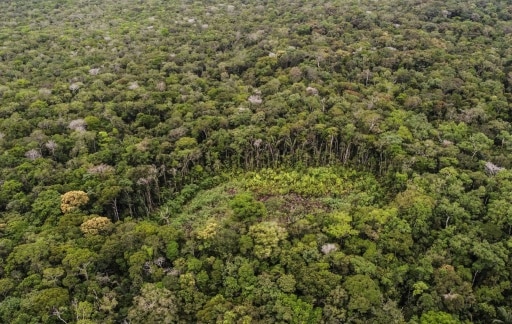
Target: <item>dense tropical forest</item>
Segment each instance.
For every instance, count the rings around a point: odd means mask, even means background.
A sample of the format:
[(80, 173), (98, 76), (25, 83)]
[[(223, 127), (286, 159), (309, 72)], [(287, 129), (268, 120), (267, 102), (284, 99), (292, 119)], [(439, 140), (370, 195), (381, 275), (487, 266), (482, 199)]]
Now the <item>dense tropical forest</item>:
[(169, 0), (3, 0), (0, 5), (0, 323), (38, 323), (409, 323), (413, 324), (512, 323), (512, 109), (512, 1), (506, 0), (260, 0), (207, 1)]

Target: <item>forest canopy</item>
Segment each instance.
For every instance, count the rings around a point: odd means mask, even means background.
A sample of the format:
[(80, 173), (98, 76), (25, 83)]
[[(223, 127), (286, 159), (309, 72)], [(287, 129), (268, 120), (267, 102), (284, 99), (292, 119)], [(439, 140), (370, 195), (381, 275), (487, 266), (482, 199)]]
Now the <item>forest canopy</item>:
[(512, 323), (511, 279), (512, 217), (512, 96), (512, 5), (509, 1), (447, 0), (422, 0), (216, 1), (8, 0), (0, 2), (0, 323), (372, 323)]

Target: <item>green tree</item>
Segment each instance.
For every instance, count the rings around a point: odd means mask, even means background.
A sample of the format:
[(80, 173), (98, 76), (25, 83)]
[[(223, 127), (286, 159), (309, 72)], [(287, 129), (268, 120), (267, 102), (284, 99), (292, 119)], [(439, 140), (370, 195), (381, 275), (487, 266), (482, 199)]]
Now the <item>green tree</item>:
[(47, 222), (50, 224), (55, 224), (58, 218), (61, 214), (60, 205), (60, 195), (57, 191), (53, 190), (48, 190), (40, 193), (31, 206), (33, 215), (34, 223), (37, 225), (44, 224), (42, 223)]
[(139, 296), (138, 295), (133, 298), (133, 303), (128, 312), (128, 320), (136, 322), (143, 322), (174, 323), (178, 322), (178, 306), (176, 297), (173, 292), (156, 284), (147, 283), (142, 286)]
[(247, 193), (237, 194), (230, 202), (230, 206), (234, 213), (235, 219), (239, 221), (247, 222), (251, 222), (265, 216), (267, 212), (265, 207), (263, 203), (256, 200), (254, 198), (251, 194)]
[(276, 315), (276, 319), (283, 321), (287, 323), (298, 324), (315, 323), (319, 321), (321, 317), (321, 309), (313, 307), (314, 306), (299, 299), (296, 295), (291, 295), (281, 294), (277, 299), (273, 309)]
[(505, 307), (498, 307), (497, 310), (498, 319), (493, 319), (492, 323), (501, 323), (505, 324), (512, 323), (512, 313), (508, 311)]
[(274, 222), (262, 222), (256, 224), (249, 227), (249, 231), (248, 235), (253, 239), (254, 244), (253, 248), (253, 252), (256, 257), (260, 259), (265, 259), (277, 254), (279, 248), (278, 247), (280, 241), (285, 239), (287, 235), (286, 230)]
[(421, 324), (432, 324), (436, 323), (443, 324), (459, 324), (460, 322), (451, 315), (450, 314), (438, 311), (430, 311), (425, 313), (424, 312), (421, 316), (420, 321)]
[(94, 268), (94, 264), (98, 257), (97, 254), (87, 249), (81, 248), (72, 248), (67, 251), (65, 258), (62, 261), (62, 263), (67, 270), (73, 275), (78, 274), (84, 276), (85, 280), (89, 280), (89, 275), (90, 271)]
[(349, 298), (347, 306), (348, 310), (353, 314), (362, 314), (374, 312), (382, 303), (382, 295), (376, 283), (369, 277), (365, 275), (354, 275), (346, 278), (345, 282), (343, 283), (343, 287), (347, 292)]

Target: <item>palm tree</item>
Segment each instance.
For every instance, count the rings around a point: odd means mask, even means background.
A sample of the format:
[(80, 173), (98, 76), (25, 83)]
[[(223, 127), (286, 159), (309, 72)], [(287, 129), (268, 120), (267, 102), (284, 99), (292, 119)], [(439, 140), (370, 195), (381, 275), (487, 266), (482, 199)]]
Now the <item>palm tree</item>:
[(512, 324), (512, 312), (510, 312), (504, 307), (498, 307), (497, 310), (499, 319), (495, 319), (491, 322), (494, 323), (499, 323), (508, 324)]

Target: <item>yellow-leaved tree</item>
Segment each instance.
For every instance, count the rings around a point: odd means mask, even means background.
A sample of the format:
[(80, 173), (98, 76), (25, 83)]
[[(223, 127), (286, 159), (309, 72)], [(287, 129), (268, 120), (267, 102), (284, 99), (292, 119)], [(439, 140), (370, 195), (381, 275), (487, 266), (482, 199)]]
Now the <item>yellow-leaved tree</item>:
[(88, 194), (83, 191), (70, 191), (61, 195), (61, 209), (64, 214), (76, 211), (82, 206), (88, 203), (89, 199)]
[(112, 229), (112, 225), (113, 225), (109, 218), (105, 217), (97, 216), (87, 220), (81, 224), (80, 228), (83, 233), (87, 235), (96, 235), (100, 234), (107, 233)]

